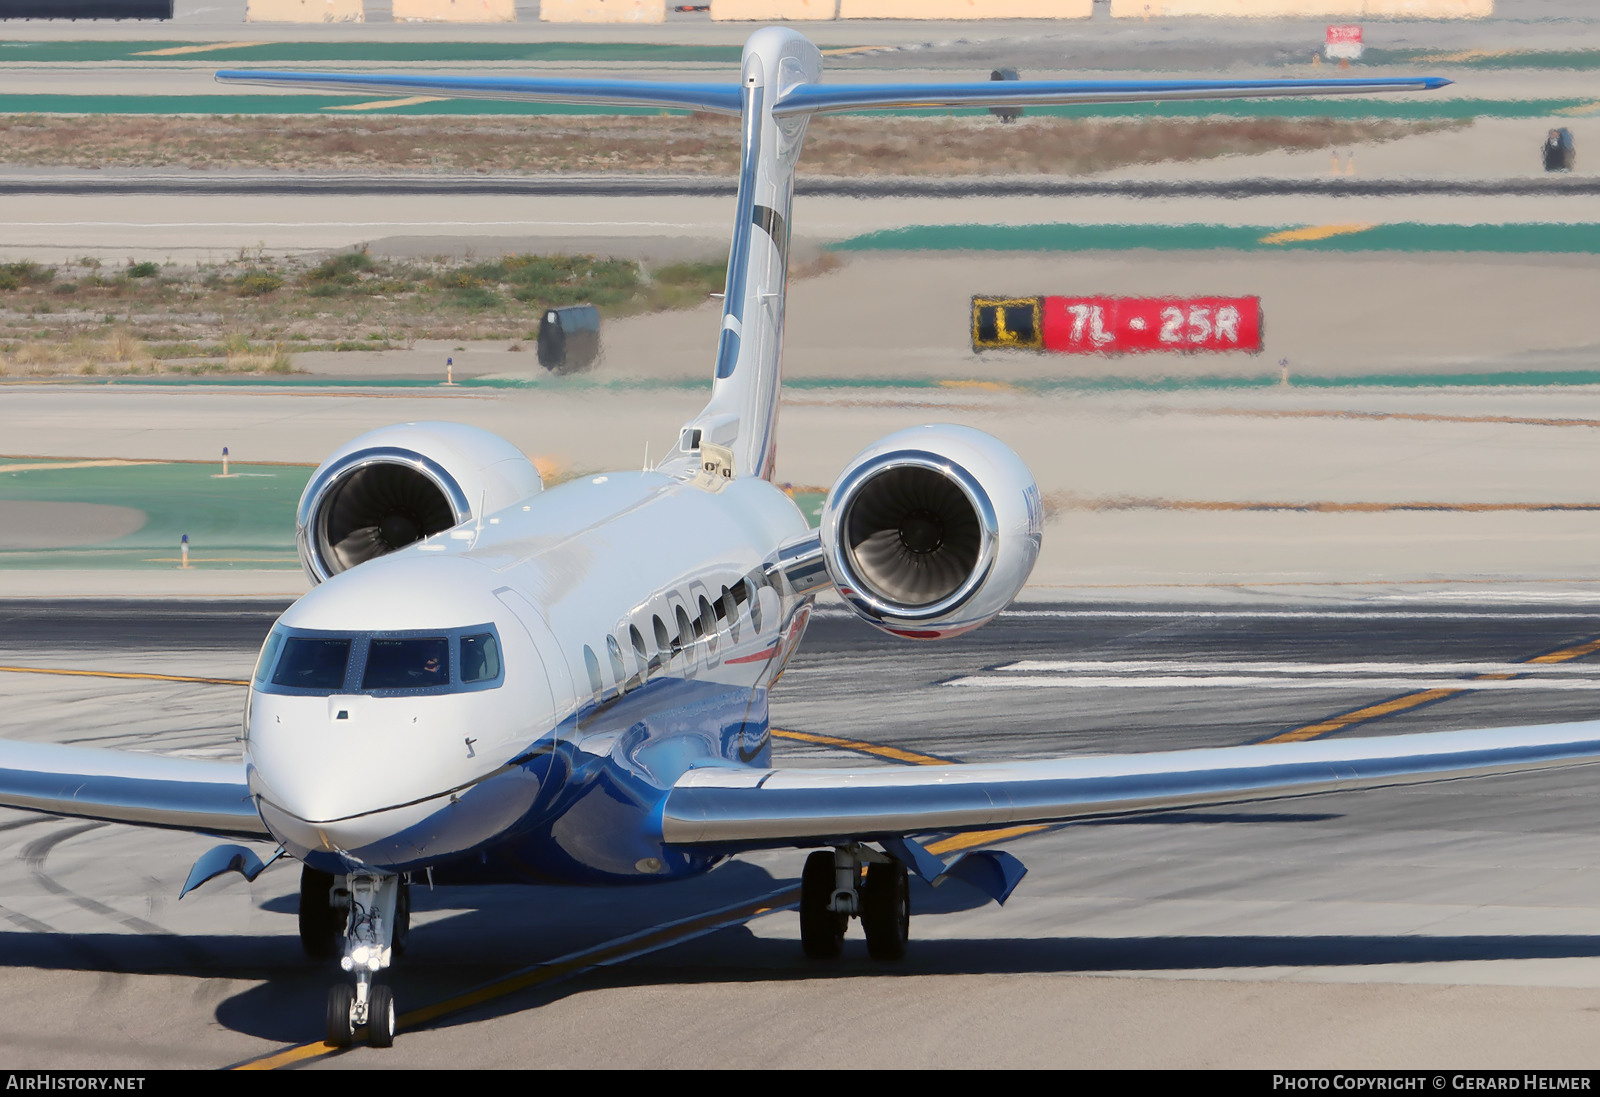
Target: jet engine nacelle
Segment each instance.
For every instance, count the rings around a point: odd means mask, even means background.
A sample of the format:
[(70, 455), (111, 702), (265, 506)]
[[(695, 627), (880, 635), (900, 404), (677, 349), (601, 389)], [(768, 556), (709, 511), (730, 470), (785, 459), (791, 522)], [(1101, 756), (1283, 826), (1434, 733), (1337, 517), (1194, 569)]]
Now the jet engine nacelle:
[(1010, 603), (1030, 575), (1041, 547), (1043, 511), (1039, 490), (1029, 470), (1010, 448), (988, 434), (958, 425), (928, 425), (890, 434), (853, 458), (829, 493), (816, 536), (823, 565), (836, 590), (859, 616), (886, 631), (911, 638), (934, 639), (957, 635), (987, 622)]
[(493, 433), (461, 424), (441, 422), (395, 424), (364, 434), (338, 449), (318, 468), (302, 494), (297, 511), (297, 537), (302, 565), (313, 583), (467, 521), (502, 508), (541, 491), (543, 484), (533, 463), (515, 446)]

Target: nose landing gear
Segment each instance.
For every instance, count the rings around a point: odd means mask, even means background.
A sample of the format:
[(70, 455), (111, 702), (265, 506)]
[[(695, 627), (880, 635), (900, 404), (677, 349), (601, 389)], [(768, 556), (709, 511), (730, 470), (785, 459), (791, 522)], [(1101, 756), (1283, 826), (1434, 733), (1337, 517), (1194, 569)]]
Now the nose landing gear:
[(328, 993), (325, 1042), (334, 1047), (349, 1047), (358, 1029), (365, 1027), (368, 1041), (374, 1047), (391, 1047), (396, 1031), (396, 1011), (392, 989), (374, 982), (377, 972), (390, 966), (393, 956), (404, 951), (409, 931), (409, 885), (402, 877), (367, 875), (336, 877), (308, 868), (302, 868), (300, 924), (301, 940), (309, 956), (341, 955), (340, 966), (355, 976), (355, 984), (337, 984)]
[(907, 867), (895, 858), (857, 843), (830, 851), (815, 851), (807, 857), (802, 875), (800, 913), (802, 948), (810, 959), (838, 958), (850, 917), (860, 917), (870, 956), (878, 960), (896, 960), (904, 957), (909, 939), (909, 892)]

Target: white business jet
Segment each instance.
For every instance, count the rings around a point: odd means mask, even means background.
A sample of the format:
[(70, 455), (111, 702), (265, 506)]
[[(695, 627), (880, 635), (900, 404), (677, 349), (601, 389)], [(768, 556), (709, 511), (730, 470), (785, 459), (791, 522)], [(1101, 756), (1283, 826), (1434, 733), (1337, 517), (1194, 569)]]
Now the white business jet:
[(872, 956), (897, 959), (908, 946), (908, 871), (933, 881), (957, 876), (1003, 902), (1025, 871), (1011, 854), (981, 849), (946, 864), (916, 836), (1555, 766), (1600, 759), (1600, 725), (1581, 724), (996, 764), (806, 770), (772, 764), (767, 695), (802, 637), (816, 593), (831, 587), (862, 620), (907, 639), (949, 638), (991, 620), (1024, 586), (1041, 546), (1042, 506), (1032, 474), (1004, 443), (964, 426), (930, 425), (889, 435), (851, 460), (829, 493), (815, 531), (773, 480), (793, 171), (811, 115), (838, 110), (1112, 102), (1419, 90), (1447, 84), (1438, 79), (820, 84), (820, 52), (801, 34), (769, 27), (750, 36), (737, 85), (226, 71), (224, 81), (356, 91), (697, 109), (739, 117), (743, 149), (711, 400), (656, 468), (593, 476), (546, 490), (528, 457), (499, 437), (458, 424), (413, 422), (371, 432), (335, 451), (310, 479), (297, 511), (301, 560), (316, 586), (282, 615), (263, 646), (245, 706), (242, 763), (225, 764), (48, 744), (0, 742), (0, 805), (277, 843), (265, 862), (244, 845), (220, 845), (194, 865), (185, 892), (229, 870), (253, 878), (280, 856), (301, 862), (300, 935), (309, 954), (336, 957), (352, 976), (329, 993), (327, 1040), (347, 1045), (361, 1026), (377, 1046), (394, 1040), (395, 998), (377, 978), (406, 943), (409, 880), (633, 885), (699, 874), (741, 849), (814, 848), (803, 864), (799, 918), (805, 953), (836, 957), (850, 917), (859, 918)]

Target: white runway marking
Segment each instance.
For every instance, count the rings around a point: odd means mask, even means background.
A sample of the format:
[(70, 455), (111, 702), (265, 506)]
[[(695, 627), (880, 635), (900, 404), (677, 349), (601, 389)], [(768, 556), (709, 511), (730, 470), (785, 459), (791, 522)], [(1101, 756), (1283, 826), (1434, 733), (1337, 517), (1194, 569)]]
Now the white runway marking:
[(1108, 676), (1104, 675), (1056, 676), (994, 674), (967, 676), (947, 681), (943, 685), (1003, 689), (1026, 688), (1080, 689), (1089, 688), (1191, 688), (1246, 687), (1254, 689), (1447, 690), (1600, 690), (1600, 679), (1511, 679), (1335, 677), (1318, 678), (1257, 675), (1144, 675)]
[(1192, 660), (1022, 660), (991, 668), (996, 671), (1023, 672), (1171, 673), (1188, 674), (1286, 674), (1311, 675), (1332, 674), (1389, 675), (1544, 674), (1573, 675), (1594, 674), (1595, 666), (1582, 664), (1548, 664), (1517, 662), (1350, 662), (1316, 663)]
[[(1000, 615), (1008, 619), (1049, 619), (1104, 618), (1120, 619), (1157, 618), (1175, 619), (1182, 618), (1254, 620), (1258, 619), (1387, 620), (1568, 620), (1600, 617), (1600, 608), (1560, 612), (1553, 611), (1502, 612), (1378, 610), (1212, 610), (1175, 608), (1142, 610), (1122, 609), (1060, 609), (1040, 610), (1008, 609)], [(857, 616), (854, 612), (839, 606), (822, 606), (815, 609), (813, 615), (822, 618), (851, 618)]]

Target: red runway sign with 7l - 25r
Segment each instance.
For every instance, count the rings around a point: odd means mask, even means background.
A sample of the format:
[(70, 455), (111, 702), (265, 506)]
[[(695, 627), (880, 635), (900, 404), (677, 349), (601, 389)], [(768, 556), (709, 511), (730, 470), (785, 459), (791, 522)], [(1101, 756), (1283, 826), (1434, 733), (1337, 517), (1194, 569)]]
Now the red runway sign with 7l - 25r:
[(972, 325), (973, 349), (1017, 348), (1072, 353), (1224, 352), (1231, 351), (1259, 352), (1262, 348), (1261, 310), (1259, 297), (1142, 298), (1045, 296), (1026, 298), (973, 297)]

